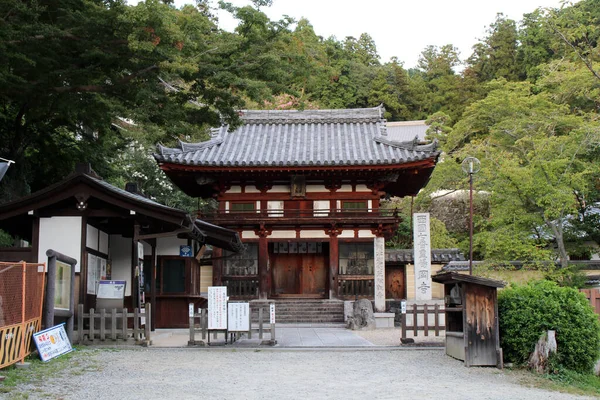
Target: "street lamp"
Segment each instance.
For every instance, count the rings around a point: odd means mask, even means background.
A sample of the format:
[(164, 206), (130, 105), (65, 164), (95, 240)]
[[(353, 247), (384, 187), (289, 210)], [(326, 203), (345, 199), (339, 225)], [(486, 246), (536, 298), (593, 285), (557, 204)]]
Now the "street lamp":
[(473, 175), (479, 171), (481, 167), (481, 163), (477, 158), (473, 157), (466, 157), (463, 161), (461, 165), (463, 171), (469, 175), (470, 191), (470, 198), (469, 196), (470, 204), (470, 209), (469, 230), (470, 228), (469, 237), (470, 241), (469, 250), (469, 274), (472, 275), (473, 244)]

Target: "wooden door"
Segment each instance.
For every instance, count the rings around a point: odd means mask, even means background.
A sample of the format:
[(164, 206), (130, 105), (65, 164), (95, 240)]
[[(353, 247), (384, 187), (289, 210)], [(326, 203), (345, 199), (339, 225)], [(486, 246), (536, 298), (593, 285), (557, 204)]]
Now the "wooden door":
[(405, 266), (392, 266), (386, 265), (386, 275), (385, 279), (386, 289), (386, 299), (406, 299), (405, 271)]
[(302, 269), (302, 265), (301, 260), (298, 254), (271, 254), (272, 276), (272, 295), (276, 296), (281, 295), (297, 294), (300, 293), (300, 277)]
[(327, 265), (323, 254), (303, 254), (302, 257), (301, 293), (304, 295), (317, 295), (324, 296), (326, 293)]

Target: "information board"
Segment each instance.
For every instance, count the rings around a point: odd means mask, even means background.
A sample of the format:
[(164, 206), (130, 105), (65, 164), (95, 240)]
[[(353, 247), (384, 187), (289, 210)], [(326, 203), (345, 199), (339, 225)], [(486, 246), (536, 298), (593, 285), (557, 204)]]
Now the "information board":
[(208, 330), (227, 330), (227, 287), (223, 286), (210, 286), (208, 289)]
[(46, 362), (61, 355), (71, 352), (73, 350), (65, 331), (64, 323), (33, 334), (34, 341), (38, 350), (40, 357), (43, 362)]
[(414, 237), (414, 250), (415, 288), (416, 300), (432, 300), (431, 279), (431, 249), (430, 226), (430, 218), (429, 213), (413, 213), (414, 229), (413, 233)]
[(227, 321), (228, 327), (228, 331), (233, 332), (247, 332), (249, 329), (249, 314), (250, 312), (249, 303), (228, 303), (228, 317)]
[(124, 299), (125, 293), (126, 281), (102, 281), (102, 280), (98, 282), (98, 289), (97, 298), (106, 299), (116, 299), (120, 300)]
[(276, 323), (275, 318), (275, 304), (270, 303), (270, 324), (274, 324)]

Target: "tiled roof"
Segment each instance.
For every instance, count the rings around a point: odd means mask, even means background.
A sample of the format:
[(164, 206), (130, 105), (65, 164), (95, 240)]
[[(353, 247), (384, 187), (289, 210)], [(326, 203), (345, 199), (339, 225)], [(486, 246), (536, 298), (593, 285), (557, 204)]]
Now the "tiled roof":
[[(436, 264), (449, 263), (455, 261), (465, 260), (464, 256), (459, 249), (431, 249), (431, 262)], [(385, 261), (388, 263), (412, 263), (414, 260), (413, 249), (385, 249)]]
[(393, 165), (422, 160), (437, 156), (435, 143), (429, 145), (419, 146), (412, 139), (405, 142), (393, 140), (388, 136), (382, 107), (362, 109), (287, 111), (244, 111), (241, 116), (244, 125), (229, 133), (227, 126), (211, 130), (211, 140), (194, 144), (181, 142), (177, 148), (169, 148), (159, 145), (155, 158), (160, 162), (204, 166), (336, 166), (359, 165)]

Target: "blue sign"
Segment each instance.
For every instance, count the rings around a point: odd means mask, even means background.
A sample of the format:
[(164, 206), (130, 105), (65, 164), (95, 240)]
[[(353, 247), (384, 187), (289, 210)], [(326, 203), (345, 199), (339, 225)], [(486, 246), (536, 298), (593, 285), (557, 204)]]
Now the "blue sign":
[(188, 245), (181, 245), (180, 248), (180, 256), (183, 257), (192, 257), (192, 247)]
[(41, 359), (44, 363), (63, 354), (73, 351), (71, 344), (66, 334), (64, 325), (64, 323), (33, 334), (33, 338), (39, 353)]

